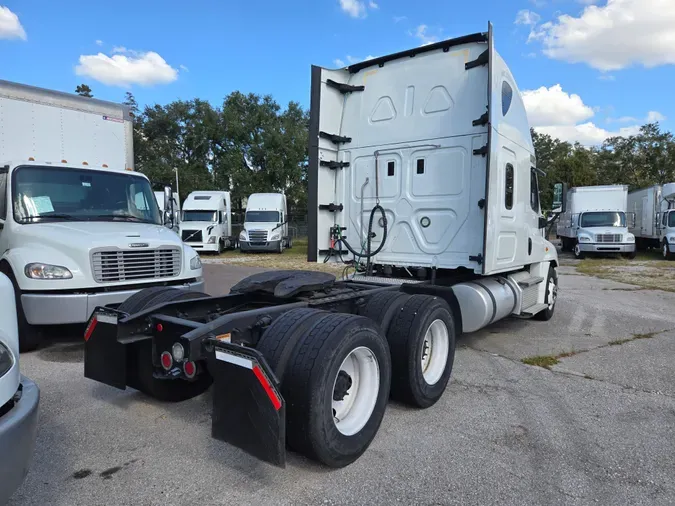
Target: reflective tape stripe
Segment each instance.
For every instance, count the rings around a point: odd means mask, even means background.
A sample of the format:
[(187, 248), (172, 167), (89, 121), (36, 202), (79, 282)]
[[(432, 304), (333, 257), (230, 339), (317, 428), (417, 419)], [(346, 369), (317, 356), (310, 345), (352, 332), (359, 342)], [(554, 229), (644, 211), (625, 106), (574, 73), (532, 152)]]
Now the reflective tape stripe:
[(215, 355), (217, 359), (223, 361), (242, 367), (249, 369), (253, 369), (253, 364), (252, 360), (218, 350), (216, 350)]

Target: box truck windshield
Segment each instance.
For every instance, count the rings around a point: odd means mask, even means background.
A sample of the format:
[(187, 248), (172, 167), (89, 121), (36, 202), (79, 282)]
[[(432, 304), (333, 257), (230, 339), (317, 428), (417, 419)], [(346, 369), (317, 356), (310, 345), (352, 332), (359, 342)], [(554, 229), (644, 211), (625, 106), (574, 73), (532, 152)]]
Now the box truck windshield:
[(279, 222), (279, 211), (247, 211), (245, 217), (245, 222), (271, 223), (275, 222)]
[(130, 174), (74, 168), (41, 166), (24, 166), (16, 169), (12, 178), (12, 197), (14, 219), (21, 224), (50, 221), (105, 221), (124, 220), (158, 224), (162, 223), (149, 182), (144, 178)]
[(582, 214), (580, 227), (626, 227), (626, 217), (624, 212), (587, 212)]
[(183, 213), (183, 221), (188, 222), (217, 222), (217, 211), (209, 210), (185, 210)]

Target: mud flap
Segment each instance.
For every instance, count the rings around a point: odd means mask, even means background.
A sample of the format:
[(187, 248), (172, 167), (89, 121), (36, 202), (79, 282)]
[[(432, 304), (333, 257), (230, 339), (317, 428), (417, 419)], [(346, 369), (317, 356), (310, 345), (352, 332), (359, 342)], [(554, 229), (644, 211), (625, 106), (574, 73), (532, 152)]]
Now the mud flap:
[(224, 342), (215, 345), (214, 350), (208, 357), (208, 368), (214, 380), (212, 424), (212, 436), (239, 448), (260, 459), (281, 467), (285, 467), (286, 458), (285, 441), (285, 403), (280, 393), (279, 383), (262, 356), (257, 350)]
[(124, 390), (126, 388), (126, 352), (125, 345), (117, 340), (117, 330), (118, 314), (114, 311), (102, 309), (96, 309), (92, 315), (87, 325), (84, 336), (85, 342), (84, 365), (84, 377)]

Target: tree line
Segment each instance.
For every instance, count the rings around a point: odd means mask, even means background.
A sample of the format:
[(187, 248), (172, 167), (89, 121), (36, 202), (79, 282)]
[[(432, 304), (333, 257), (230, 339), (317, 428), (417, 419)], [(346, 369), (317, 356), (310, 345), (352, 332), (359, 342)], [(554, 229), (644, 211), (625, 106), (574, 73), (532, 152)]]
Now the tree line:
[[(307, 202), (308, 133), (309, 114), (298, 103), (292, 102), (284, 109), (270, 96), (243, 93), (236, 91), (227, 96), (219, 108), (199, 99), (148, 106), (140, 110), (132, 94), (127, 91), (124, 103), (134, 112), (134, 144), (136, 168), (156, 183), (176, 184), (174, 168), (178, 171), (181, 201), (193, 190), (227, 190), (231, 192), (234, 208), (241, 208), (245, 198), (254, 192), (285, 192), (293, 210), (305, 210)], [(675, 137), (669, 132), (663, 131), (658, 123), (650, 123), (641, 127), (637, 134), (626, 137), (610, 137), (600, 146), (588, 148), (576, 143), (568, 143), (531, 129), (538, 167), (547, 174), (540, 179), (542, 209), (550, 211), (553, 197), (553, 184), (565, 181), (570, 187), (594, 185), (624, 184), (633, 189), (675, 181)], [(88, 85), (79, 85), (76, 92), (84, 96), (94, 96)]]

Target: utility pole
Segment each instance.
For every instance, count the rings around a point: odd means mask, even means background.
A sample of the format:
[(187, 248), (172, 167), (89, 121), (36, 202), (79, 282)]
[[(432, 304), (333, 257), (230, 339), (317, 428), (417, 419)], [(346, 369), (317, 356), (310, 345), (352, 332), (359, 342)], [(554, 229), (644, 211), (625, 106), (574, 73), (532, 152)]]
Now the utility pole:
[(177, 167), (174, 167), (174, 170), (176, 174), (176, 194), (179, 196), (176, 198), (180, 199), (179, 190), (179, 184), (178, 171)]

